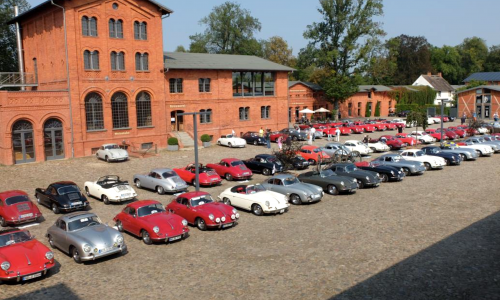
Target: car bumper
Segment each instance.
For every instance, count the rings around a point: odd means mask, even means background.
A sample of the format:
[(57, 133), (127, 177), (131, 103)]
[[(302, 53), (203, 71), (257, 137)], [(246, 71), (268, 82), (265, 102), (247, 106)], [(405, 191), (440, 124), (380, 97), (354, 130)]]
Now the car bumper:
[(263, 208), (263, 212), (266, 214), (282, 214), (288, 212), (289, 208), (289, 207), (282, 208), (270, 209), (264, 209), (264, 206)]
[(9, 220), (5, 219), (6, 223), (14, 225), (18, 225), (27, 223), (34, 222), (40, 217), (42, 216), (41, 214), (38, 216), (36, 216), (23, 219), (17, 219), (13, 220), (11, 219)]
[(129, 196), (119, 197), (110, 198), (108, 199), (112, 202), (119, 202), (128, 201), (133, 199), (138, 196), (136, 195), (138, 194), (134, 193), (133, 194)]
[(189, 237), (189, 232), (184, 232), (184, 233), (176, 235), (164, 237), (152, 237), (151, 239), (155, 242), (163, 242), (168, 243), (177, 241), (182, 240), (188, 237)]
[(358, 188), (357, 183), (353, 183), (349, 185), (341, 185), (339, 189), (338, 187), (339, 192), (355, 192)]
[(115, 248), (109, 251), (103, 253), (99, 253), (93, 254), (95, 253), (91, 253), (86, 256), (81, 256), (81, 260), (84, 261), (91, 261), (108, 256), (117, 254), (122, 253), (126, 253), (127, 251), (127, 247), (125, 244), (120, 247), (116, 248)]
[(232, 177), (236, 180), (250, 180), (252, 176), (253, 175), (246, 175), (244, 176), (234, 176)]
[(397, 174), (393, 176), (391, 174), (391, 178), (390, 176), (389, 179), (391, 181), (402, 181), (404, 178), (405, 177), (404, 173), (400, 173), (402, 174)]
[(114, 161), (112, 162), (121, 161), (125, 161), (129, 159), (129, 157), (112, 158), (110, 158), (108, 157), (108, 161)]
[[(33, 279), (38, 278), (46, 275), (50, 269), (54, 267), (56, 263), (52, 262), (54, 263), (45, 264), (43, 268), (34, 272), (26, 272), (26, 273), (18, 271), (14, 271), (12, 274), (6, 275), (4, 271), (0, 271), (2, 273), (0, 276), (0, 281), (14, 281), (18, 282), (25, 281), (23, 278), (34, 275), (37, 277), (30, 278)], [(35, 275), (40, 274), (39, 276)]]
[(67, 212), (81, 210), (85, 209), (86, 207), (90, 207), (90, 205), (89, 204), (85, 205), (83, 204), (81, 205), (74, 206), (68, 207), (59, 207), (60, 211)]
[(200, 182), (200, 185), (203, 186), (215, 186), (221, 184), (222, 180), (218, 180), (216, 181), (204, 182)]
[(223, 223), (218, 223), (208, 224), (207, 222), (207, 227), (210, 228), (220, 228), (218, 229), (230, 228), (235, 226), (238, 224), (237, 220), (231, 220), (231, 222), (227, 221)]

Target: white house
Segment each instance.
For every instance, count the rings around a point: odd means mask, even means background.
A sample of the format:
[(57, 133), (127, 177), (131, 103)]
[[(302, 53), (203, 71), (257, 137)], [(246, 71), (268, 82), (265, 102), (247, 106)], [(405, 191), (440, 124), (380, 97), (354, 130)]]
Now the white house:
[(451, 106), (451, 102), (454, 98), (455, 89), (443, 78), (441, 73), (438, 73), (438, 75), (432, 75), (430, 72), (426, 75), (422, 75), (411, 85), (416, 86), (428, 86), (432, 88), (437, 91), (436, 98), (434, 102), (435, 105), (441, 105), (441, 100), (450, 101), (445, 106)]

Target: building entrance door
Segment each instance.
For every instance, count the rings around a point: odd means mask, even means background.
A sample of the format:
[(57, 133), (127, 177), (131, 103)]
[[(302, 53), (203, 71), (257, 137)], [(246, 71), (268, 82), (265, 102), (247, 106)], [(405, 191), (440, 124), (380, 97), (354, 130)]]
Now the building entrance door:
[(64, 159), (63, 129), (62, 122), (57, 119), (49, 119), (44, 126), (44, 142), (45, 156), (46, 160)]
[(177, 114), (184, 113), (184, 111), (180, 110), (176, 110), (178, 111), (172, 111), (171, 114), (171, 131), (184, 131), (184, 127), (183, 118), (184, 116)]
[(28, 121), (22, 120), (16, 122), (13, 127), (12, 136), (13, 148), (15, 163), (18, 164), (31, 162), (35, 161), (34, 135), (33, 130), (33, 125)]

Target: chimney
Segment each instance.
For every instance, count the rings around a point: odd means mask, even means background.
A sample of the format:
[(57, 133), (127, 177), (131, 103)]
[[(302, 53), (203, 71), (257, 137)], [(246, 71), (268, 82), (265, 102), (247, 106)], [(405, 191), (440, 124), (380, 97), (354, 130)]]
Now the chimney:
[(428, 76), (432, 76), (432, 72), (428, 72), (427, 74)]
[(438, 74), (439, 77), (442, 77), (442, 73), (440, 71)]

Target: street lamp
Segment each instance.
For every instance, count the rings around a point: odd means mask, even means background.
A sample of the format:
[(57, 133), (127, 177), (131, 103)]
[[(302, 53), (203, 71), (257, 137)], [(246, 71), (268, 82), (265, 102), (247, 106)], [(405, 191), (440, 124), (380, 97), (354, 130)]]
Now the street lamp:
[(200, 115), (210, 115), (213, 113), (210, 111), (206, 112), (200, 112), (180, 113), (176, 115), (179, 116), (192, 115), (193, 117), (194, 144), (195, 158), (195, 185), (196, 191), (199, 191), (199, 173), (198, 152), (198, 144), (197, 123), (197, 116)]
[(440, 136), (440, 143), (441, 149), (443, 146), (443, 132), (444, 110), (444, 104), (447, 103), (451, 102), (451, 100), (447, 99), (440, 99), (441, 101), (441, 116), (440, 129), (441, 127)]

